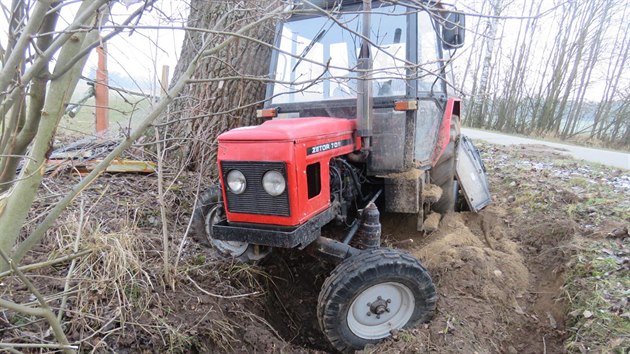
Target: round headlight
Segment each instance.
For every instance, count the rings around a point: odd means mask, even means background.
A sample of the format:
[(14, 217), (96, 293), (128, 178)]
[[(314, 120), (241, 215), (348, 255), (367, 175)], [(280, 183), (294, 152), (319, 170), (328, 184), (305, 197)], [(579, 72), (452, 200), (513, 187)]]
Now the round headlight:
[(269, 194), (273, 196), (277, 196), (282, 194), (286, 188), (286, 182), (282, 174), (277, 171), (273, 170), (265, 173), (262, 180), (264, 190)]
[(246, 181), (245, 177), (241, 171), (237, 170), (231, 170), (227, 176), (227, 181), (228, 187), (231, 192), (235, 194), (240, 194), (244, 192), (246, 187)]

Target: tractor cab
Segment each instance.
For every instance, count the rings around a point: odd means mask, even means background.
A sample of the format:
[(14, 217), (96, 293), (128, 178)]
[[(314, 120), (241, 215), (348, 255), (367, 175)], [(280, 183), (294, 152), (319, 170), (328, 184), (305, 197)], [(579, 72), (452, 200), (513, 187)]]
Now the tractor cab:
[[(322, 1), (296, 6), (287, 20), (279, 24), (271, 61), (271, 82), (267, 85), (265, 111), (267, 117), (288, 118), (321, 116), (354, 119), (367, 112), (358, 112), (357, 102), (365, 92), (361, 88), (362, 74), (368, 75), (372, 115), (372, 154), (370, 168), (372, 174), (400, 171), (419, 166), (427, 169), (436, 157), (434, 150), (445, 111), (459, 115), (459, 100), (453, 98), (448, 82), (452, 82), (450, 67), (450, 50), (463, 44), (462, 24), (448, 19), (456, 16), (431, 3), (423, 5), (401, 2), (394, 4), (375, 1), (371, 5), (369, 37), (361, 35), (365, 14), (362, 1)], [(367, 42), (371, 63), (371, 69), (361, 69), (359, 63), (362, 44)], [(444, 42), (453, 27), (459, 30), (460, 35), (450, 35), (451, 43)]]
[[(328, 15), (323, 15), (323, 10), (305, 7), (300, 8), (287, 21), (280, 24), (275, 44), (279, 50), (273, 53), (271, 70), (274, 82), (269, 84), (267, 92), (267, 107), (279, 106), (286, 117), (319, 115), (318, 108), (326, 109), (327, 116), (356, 118), (356, 101), (358, 94), (358, 59), (363, 39), (361, 33), (363, 19), (361, 13), (363, 5), (355, 1), (344, 1), (345, 5), (334, 7)], [(374, 2), (372, 6), (370, 36), (367, 40), (370, 47), (372, 65), (371, 80), (375, 106), (393, 108), (395, 100), (414, 99), (419, 96), (445, 99), (446, 86), (443, 77), (444, 65), (442, 48), (438, 45), (433, 14), (426, 11), (412, 11), (406, 6)]]

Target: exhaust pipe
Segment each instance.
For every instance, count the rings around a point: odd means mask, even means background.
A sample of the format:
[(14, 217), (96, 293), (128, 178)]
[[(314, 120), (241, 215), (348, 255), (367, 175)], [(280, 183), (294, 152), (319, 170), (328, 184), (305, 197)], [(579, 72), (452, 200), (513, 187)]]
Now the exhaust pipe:
[(372, 60), (368, 40), (370, 36), (372, 0), (363, 0), (362, 35), (363, 36), (357, 65), (359, 72), (357, 99), (357, 133), (362, 138), (363, 148), (369, 150), (371, 146), (372, 128), (372, 85), (371, 80)]

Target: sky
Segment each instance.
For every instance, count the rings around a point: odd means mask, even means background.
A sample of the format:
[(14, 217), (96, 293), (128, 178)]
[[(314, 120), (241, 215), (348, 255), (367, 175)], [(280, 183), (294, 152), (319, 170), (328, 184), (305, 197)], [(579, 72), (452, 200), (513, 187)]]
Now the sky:
[[(110, 85), (155, 94), (159, 92), (158, 78), (161, 74), (163, 65), (168, 65), (172, 76), (180, 51), (185, 32), (180, 28), (185, 25), (188, 10), (186, 1), (159, 0), (154, 9), (144, 13), (138, 25), (164, 26), (161, 30), (149, 29), (138, 29), (131, 34), (125, 33), (119, 35), (108, 41), (108, 69), (110, 73)], [(144, 3), (134, 3), (138, 0), (122, 0), (122, 3), (116, 2), (112, 9), (112, 19), (116, 24), (122, 21)], [(519, 26), (520, 20), (506, 20), (503, 45), (509, 46), (511, 36), (515, 36)], [(63, 26), (70, 22), (79, 5), (77, 1), (69, 1), (70, 4), (63, 9), (59, 26)], [(462, 11), (473, 11), (480, 7), (481, 0), (454, 0), (453, 3)], [(96, 54), (92, 53), (84, 71), (84, 75), (93, 78), (97, 63)], [(599, 99), (602, 83), (594, 80), (587, 95), (594, 100)], [(4, 47), (6, 43), (7, 20), (4, 15), (0, 15), (0, 42)], [(464, 54), (465, 49), (460, 51), (460, 57), (455, 63), (455, 69), (465, 67), (468, 55)], [(560, 0), (545, 0), (543, 11), (556, 5)], [(473, 28), (478, 18), (469, 15), (467, 25), (469, 29)], [(474, 33), (467, 32), (467, 49), (472, 45)], [(0, 0), (5, 8), (10, 6), (11, 0)], [(525, 1), (506, 1), (513, 4), (512, 9)], [(541, 44), (537, 47), (542, 48), (542, 41), (554, 39), (550, 36), (541, 39)], [(540, 53), (539, 57), (541, 61), (545, 57), (545, 53)]]
[[(109, 40), (107, 44), (108, 60), (108, 70), (110, 74), (110, 85), (152, 94), (159, 93), (158, 79), (161, 75), (163, 65), (168, 65), (172, 76), (181, 48), (185, 32), (180, 28), (185, 25), (188, 10), (185, 1), (177, 1), (159, 0), (154, 10), (144, 13), (138, 25), (163, 26), (160, 30), (152, 29), (138, 29), (131, 34), (123, 33)], [(112, 8), (112, 20), (115, 24), (125, 20), (129, 14), (142, 6), (142, 2), (134, 4), (132, 0), (126, 0), (129, 6), (116, 2)], [(79, 5), (76, 1), (63, 8), (57, 28), (64, 27), (71, 23)], [(3, 8), (0, 18), (0, 42), (5, 49), (7, 41), (8, 22)], [(93, 78), (97, 65), (97, 57), (94, 51), (90, 56), (83, 72), (84, 76)], [(9, 8), (12, 0), (0, 0), (4, 8)], [(77, 87), (78, 92), (88, 87)]]
[[(562, 4), (566, 5), (570, 1), (562, 0), (538, 0), (535, 4), (542, 3), (539, 13), (544, 14), (538, 21), (538, 25), (535, 31), (530, 70), (526, 83), (530, 87), (539, 87), (541, 78), (548, 83), (549, 74), (543, 76), (546, 63), (553, 50), (552, 46), (557, 36), (563, 35), (567, 29), (560, 27), (559, 23), (562, 12)], [(586, 89), (585, 95), (586, 99), (595, 102), (601, 100), (604, 89), (607, 85), (606, 76), (610, 59), (616, 59), (613, 53), (623, 49), (612, 45), (620, 26), (625, 26), (622, 19), (623, 13), (620, 11), (609, 14), (602, 44), (602, 53), (594, 70)], [(510, 18), (500, 20), (498, 24), (495, 50), (502, 46), (500, 54), (501, 60), (494, 70), (499, 70), (503, 76), (509, 73), (515, 61), (511, 56), (520, 27), (526, 25), (526, 19)], [(475, 13), (479, 12), (483, 3), (502, 3), (505, 7), (501, 15), (520, 17), (522, 12), (522, 8), (530, 6), (532, 0), (465, 0), (456, 2), (459, 10)], [(488, 19), (472, 16), (468, 16), (466, 20), (467, 31), (465, 48), (459, 51), (458, 59), (454, 62), (455, 71), (461, 79), (464, 73), (471, 48), (475, 44), (477, 49), (482, 48), (475, 41), (475, 35), (474, 31), (478, 22), (483, 21), (478, 31), (483, 32)], [(624, 70), (619, 87), (630, 87), (630, 70)], [(623, 7), (625, 1), (626, 10), (630, 9), (627, 0), (616, 0), (619, 5), (616, 9)], [(469, 84), (473, 80), (467, 80), (464, 84), (464, 90), (471, 89)], [(492, 83), (501, 92), (500, 82)], [(586, 0), (574, 2), (580, 4), (589, 4)], [(585, 54), (580, 62), (585, 63)], [(474, 60), (480, 55), (473, 55)], [(502, 42), (499, 37), (502, 33)], [(478, 38), (478, 43), (483, 40)]]

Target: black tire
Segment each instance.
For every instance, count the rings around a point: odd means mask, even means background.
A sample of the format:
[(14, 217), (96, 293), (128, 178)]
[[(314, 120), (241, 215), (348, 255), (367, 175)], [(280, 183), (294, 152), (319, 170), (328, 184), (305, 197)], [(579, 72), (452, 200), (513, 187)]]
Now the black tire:
[[(348, 352), (364, 348), (367, 344), (376, 343), (391, 335), (391, 330), (411, 327), (430, 320), (434, 313), (437, 297), (434, 285), (428, 272), (417, 259), (406, 253), (399, 250), (381, 248), (366, 251), (345, 260), (334, 269), (330, 277), (325, 281), (319, 294), (317, 314), (320, 327), (334, 348), (342, 352)], [(382, 294), (389, 299), (382, 298), (376, 294)]]
[(454, 210), (457, 212), (465, 212), (470, 211), (469, 205), (468, 204), (459, 185), (458, 181), (455, 181), (454, 186), (454, 192), (455, 206)]
[(208, 235), (206, 228), (206, 217), (211, 210), (221, 204), (222, 204), (221, 197), (221, 190), (219, 185), (213, 185), (203, 192), (199, 197), (193, 214), (192, 227), (192, 238), (202, 245), (207, 247), (211, 247), (211, 235)]
[(433, 168), (430, 173), (431, 179), (431, 183), (439, 186), (442, 190), (442, 196), (437, 202), (433, 203), (431, 207), (433, 211), (443, 214), (454, 210), (457, 200), (457, 194), (455, 190), (457, 151), (460, 134), (460, 121), (458, 116), (453, 115), (451, 119), (449, 143)]
[(192, 234), (194, 239), (202, 245), (206, 247), (212, 247), (221, 258), (247, 263), (255, 262), (260, 260), (267, 256), (270, 252), (272, 248), (247, 244), (238, 245), (239, 243), (235, 242), (215, 240), (212, 236), (212, 225), (226, 218), (221, 197), (221, 190), (219, 185), (214, 185), (202, 193), (198, 199), (197, 206), (194, 211), (192, 225)]

